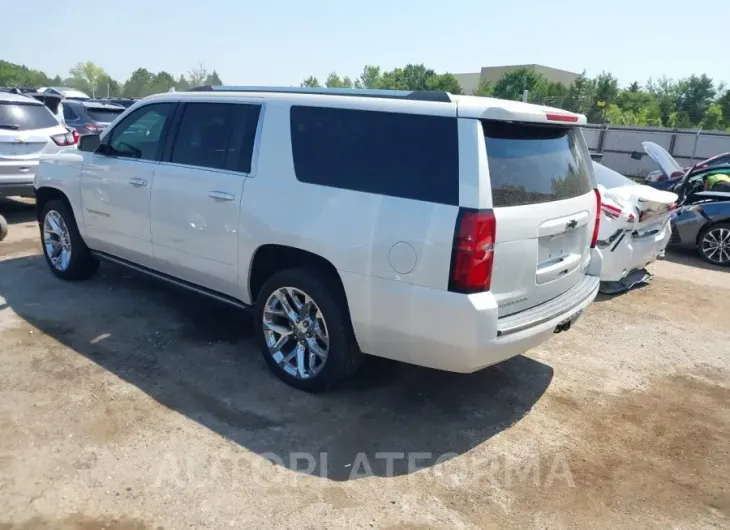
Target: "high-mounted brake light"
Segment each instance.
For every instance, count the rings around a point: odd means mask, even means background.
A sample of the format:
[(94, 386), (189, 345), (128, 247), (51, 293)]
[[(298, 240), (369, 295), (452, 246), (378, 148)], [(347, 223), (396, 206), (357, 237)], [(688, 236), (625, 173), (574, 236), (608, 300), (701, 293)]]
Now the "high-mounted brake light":
[(462, 293), (473, 293), (486, 291), (490, 290), (494, 255), (494, 249), (496, 234), (496, 219), (492, 210), (471, 210), (461, 209), (457, 219), (452, 255), (449, 290)]
[(599, 231), (601, 214), (602, 204), (600, 193), (598, 189), (594, 189), (596, 200), (596, 207), (595, 222), (594, 229), (591, 242), (591, 248), (595, 248), (597, 243)]
[(548, 121), (552, 121), (567, 122), (574, 123), (578, 122), (579, 117), (575, 115), (562, 114), (552, 113), (546, 113), (546, 117)]

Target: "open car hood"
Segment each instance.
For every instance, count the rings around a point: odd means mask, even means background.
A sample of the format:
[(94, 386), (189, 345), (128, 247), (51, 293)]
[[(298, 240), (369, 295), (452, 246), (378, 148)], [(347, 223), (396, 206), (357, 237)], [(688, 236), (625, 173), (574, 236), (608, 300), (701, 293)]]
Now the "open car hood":
[(667, 179), (672, 178), (672, 174), (678, 171), (684, 173), (684, 169), (682, 167), (664, 148), (653, 142), (642, 142), (642, 146), (644, 150), (654, 161), (659, 167)]

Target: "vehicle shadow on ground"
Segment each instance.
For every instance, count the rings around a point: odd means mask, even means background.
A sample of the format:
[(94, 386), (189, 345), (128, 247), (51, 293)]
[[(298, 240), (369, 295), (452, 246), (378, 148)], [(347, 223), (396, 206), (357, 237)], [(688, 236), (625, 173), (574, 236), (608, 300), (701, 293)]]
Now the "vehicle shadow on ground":
[[(551, 367), (523, 356), (471, 375), (452, 374), (371, 358), (357, 376), (329, 394), (311, 395), (290, 388), (270, 374), (254, 345), (250, 315), (194, 295), (178, 291), (104, 263), (96, 277), (88, 282), (66, 283), (51, 276), (41, 255), (0, 261), (0, 294), (13, 311), (43, 332), (148, 394), (160, 403), (281, 466), (341, 481), (368, 475), (383, 476), (404, 475), (468, 451), (523, 418), (547, 389), (554, 374)], [(292, 452), (313, 455), (312, 468), (306, 460), (291, 461)], [(419, 459), (409, 463), (407, 455), (417, 453)]]
[(674, 263), (699, 268), (706, 270), (721, 271), (730, 272), (730, 267), (724, 267), (710, 264), (702, 259), (694, 248), (672, 248), (667, 250), (664, 260)]
[(28, 222), (36, 220), (35, 203), (32, 199), (20, 199), (0, 197), (0, 213), (10, 225)]

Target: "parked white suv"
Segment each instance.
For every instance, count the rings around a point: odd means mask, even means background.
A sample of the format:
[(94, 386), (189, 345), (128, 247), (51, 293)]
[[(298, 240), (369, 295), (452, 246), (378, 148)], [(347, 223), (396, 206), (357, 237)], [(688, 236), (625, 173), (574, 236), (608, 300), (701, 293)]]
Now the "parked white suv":
[(45, 157), (35, 182), (45, 256), (52, 272), (62, 279), (86, 279), (95, 272), (99, 259), (112, 261), (239, 307), (254, 308), (256, 333), (264, 359), (277, 376), (293, 386), (310, 391), (321, 391), (356, 370), (362, 352), (448, 371), (472, 372), (522, 353), (569, 326), (598, 293), (601, 261), (595, 248), (600, 210), (589, 154), (579, 127), (586, 118), (565, 111), (515, 102), (445, 93), (226, 87), (202, 87), (190, 92), (160, 94), (140, 101), (115, 120), (101, 136), (83, 136), (79, 151)]

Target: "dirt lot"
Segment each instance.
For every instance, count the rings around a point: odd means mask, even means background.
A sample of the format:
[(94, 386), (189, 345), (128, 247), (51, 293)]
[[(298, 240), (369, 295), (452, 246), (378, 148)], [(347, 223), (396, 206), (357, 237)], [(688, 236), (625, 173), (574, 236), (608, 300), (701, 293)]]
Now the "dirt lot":
[(290, 389), (271, 376), (254, 348), (249, 321), (240, 313), (188, 294), (177, 292), (105, 264), (89, 283), (67, 284), (51, 276), (41, 255), (31, 206), (2, 203), (0, 208), (12, 221), (10, 238), (0, 244), (0, 529), (51, 529), (310, 528), (671, 527), (730, 527), (730, 327), (728, 323), (730, 272), (707, 268), (691, 255), (674, 255), (655, 265), (652, 285), (616, 298), (597, 301), (570, 332), (554, 336), (545, 346), (480, 373), (462, 377), (373, 359), (349, 386), (326, 395), (310, 396)]

